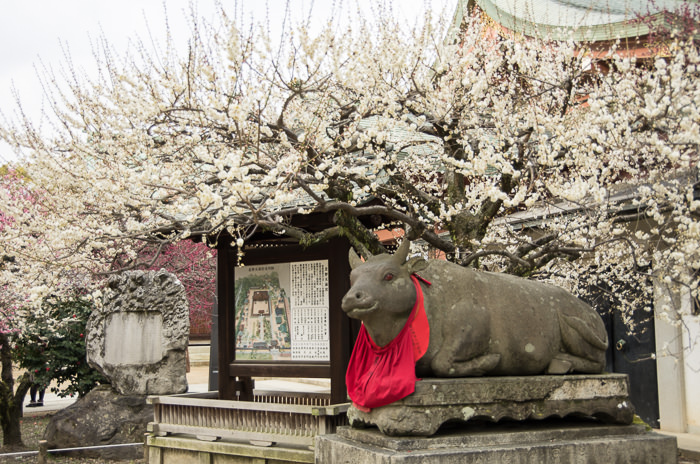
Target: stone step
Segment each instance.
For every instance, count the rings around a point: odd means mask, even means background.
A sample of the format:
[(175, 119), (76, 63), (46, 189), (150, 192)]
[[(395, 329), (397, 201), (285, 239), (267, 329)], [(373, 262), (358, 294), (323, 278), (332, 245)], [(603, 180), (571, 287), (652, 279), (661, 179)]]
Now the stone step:
[(188, 354), (189, 358), (190, 366), (208, 366), (210, 359), (210, 345), (202, 346), (198, 345), (194, 346), (190, 345), (192, 346), (188, 346)]

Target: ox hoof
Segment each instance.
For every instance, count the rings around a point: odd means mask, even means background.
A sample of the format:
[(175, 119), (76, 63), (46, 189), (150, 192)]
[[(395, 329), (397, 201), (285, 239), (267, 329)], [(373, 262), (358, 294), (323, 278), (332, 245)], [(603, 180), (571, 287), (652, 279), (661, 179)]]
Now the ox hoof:
[(555, 358), (550, 363), (547, 368), (546, 373), (549, 374), (566, 374), (570, 372), (572, 367), (572, 363), (568, 361)]

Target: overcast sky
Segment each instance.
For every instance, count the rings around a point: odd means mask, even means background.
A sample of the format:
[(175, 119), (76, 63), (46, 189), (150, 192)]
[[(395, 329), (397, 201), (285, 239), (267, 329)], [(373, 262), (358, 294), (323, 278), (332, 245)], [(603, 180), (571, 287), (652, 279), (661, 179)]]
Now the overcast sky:
[[(125, 50), (131, 38), (140, 37), (145, 41), (149, 40), (149, 32), (160, 43), (165, 35), (165, 3), (167, 7), (167, 16), (171, 31), (177, 44), (184, 47), (189, 36), (187, 19), (190, 9), (190, 0), (59, 0), (0, 0), (0, 111), (10, 117), (15, 110), (13, 86), (19, 94), (26, 111), (33, 116), (41, 111), (41, 91), (35, 68), (44, 65), (57, 69), (66, 59), (62, 50), (68, 50), (74, 64), (89, 71), (95, 66), (91, 47), (103, 34), (117, 50)], [(281, 24), (287, 0), (220, 0), (228, 14), (250, 24), (252, 17), (256, 22), (269, 20), (273, 31)], [(370, 9), (376, 0), (290, 0), (290, 9), (294, 15), (306, 15), (313, 6), (313, 18), (321, 22), (331, 14), (336, 3), (346, 10), (359, 4), (364, 8)], [(403, 20), (412, 22), (422, 15), (427, 5), (440, 9), (445, 8), (452, 13), (458, 0), (395, 0), (394, 11)], [(202, 18), (213, 20), (217, 10), (215, 0), (194, 0), (193, 4)], [(0, 144), (0, 165), (12, 158), (7, 147)]]

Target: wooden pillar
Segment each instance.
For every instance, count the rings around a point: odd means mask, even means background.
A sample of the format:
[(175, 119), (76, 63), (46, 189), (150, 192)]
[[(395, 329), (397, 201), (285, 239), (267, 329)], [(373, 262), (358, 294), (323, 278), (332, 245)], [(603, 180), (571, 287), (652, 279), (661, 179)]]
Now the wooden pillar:
[(350, 289), (349, 280), (350, 267), (348, 261), (348, 254), (349, 244), (344, 241), (329, 248), (329, 312), (330, 338), (331, 342), (330, 347), (331, 404), (343, 403), (347, 401), (347, 392), (345, 382), (345, 374), (350, 357), (354, 340), (351, 321), (343, 312), (340, 304), (344, 295)]
[(232, 267), (235, 262), (235, 251), (231, 246), (231, 239), (227, 236), (221, 236), (217, 251), (217, 259), (218, 299), (217, 303), (218, 309), (218, 335), (219, 351), (218, 362), (219, 368), (218, 373), (219, 399), (235, 400), (235, 385), (229, 377), (229, 365), (235, 358), (235, 339), (234, 288), (233, 271)]

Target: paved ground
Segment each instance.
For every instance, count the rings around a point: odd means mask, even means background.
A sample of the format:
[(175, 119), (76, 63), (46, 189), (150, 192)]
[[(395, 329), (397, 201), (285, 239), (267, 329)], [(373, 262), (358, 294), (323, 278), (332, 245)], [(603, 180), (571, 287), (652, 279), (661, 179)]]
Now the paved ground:
[(680, 433), (679, 434), (666, 432), (659, 432), (664, 434), (671, 435), (676, 437), (679, 450), (681, 450), (683, 456), (690, 459), (679, 462), (681, 463), (685, 462), (692, 463), (700, 462), (700, 435), (696, 434)]

